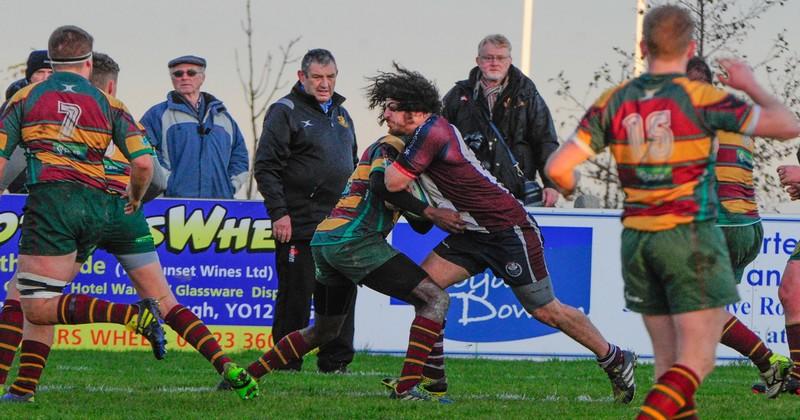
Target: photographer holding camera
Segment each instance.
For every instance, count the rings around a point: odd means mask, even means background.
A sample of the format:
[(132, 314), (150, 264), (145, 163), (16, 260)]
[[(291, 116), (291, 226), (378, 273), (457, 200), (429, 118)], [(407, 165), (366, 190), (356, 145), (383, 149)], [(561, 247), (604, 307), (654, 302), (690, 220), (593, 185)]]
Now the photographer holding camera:
[[(549, 180), (542, 174), (548, 156), (558, 148), (557, 137), (550, 112), (532, 81), (511, 64), (510, 43), (505, 36), (496, 34), (485, 37), (478, 45), (477, 67), (472, 69), (468, 80), (459, 81), (444, 97), (443, 116), (458, 128), (464, 138), (465, 143), (474, 151), (482, 166), (495, 176), (501, 184), (526, 206), (554, 207), (559, 195)], [(537, 171), (542, 177), (544, 188), (536, 181)]]

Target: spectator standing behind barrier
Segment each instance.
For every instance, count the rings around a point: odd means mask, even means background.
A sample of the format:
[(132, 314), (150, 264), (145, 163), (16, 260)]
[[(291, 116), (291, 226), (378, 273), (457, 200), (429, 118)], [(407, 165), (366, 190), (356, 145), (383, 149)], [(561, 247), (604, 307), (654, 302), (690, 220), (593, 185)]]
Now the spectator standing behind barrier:
[(8, 87), (5, 93), (5, 100), (9, 99), (20, 89), (32, 83), (37, 83), (47, 79), (53, 72), (46, 50), (34, 50), (29, 55), (26, 64), (25, 78), (14, 81)]
[[(255, 163), (255, 175), (259, 190), (264, 197), (276, 241), (276, 262), (278, 277), (278, 292), (272, 332), (275, 343), (290, 332), (304, 328), (309, 322), (310, 304), (315, 282), (315, 269), (310, 242), (316, 227), (330, 212), (337, 202), (358, 159), (356, 139), (353, 122), (348, 113), (341, 105), (345, 98), (334, 91), (338, 69), (333, 55), (326, 49), (313, 49), (306, 53), (297, 74), (299, 79), (289, 94), (272, 104), (266, 114)], [(352, 360), (354, 353), (353, 346), (354, 322), (353, 317), (354, 299), (347, 311), (347, 318), (338, 338), (321, 347), (318, 357), (318, 369), (323, 372), (343, 372)], [(300, 359), (295, 363), (287, 365), (285, 369), (300, 370), (302, 363)]]
[[(554, 206), (559, 195), (552, 183), (543, 173), (545, 163), (552, 152), (558, 148), (557, 136), (550, 112), (534, 83), (512, 64), (510, 42), (504, 35), (494, 34), (483, 38), (478, 46), (477, 66), (470, 71), (468, 79), (460, 81), (444, 96), (442, 115), (459, 129), (466, 143), (475, 153), (482, 166), (487, 169), (518, 199), (526, 205)], [(536, 181), (537, 171), (543, 180), (544, 190)], [(518, 163), (518, 168), (514, 168), (514, 163)]]
[[(26, 65), (25, 78), (17, 80), (9, 85), (5, 93), (5, 98), (7, 102), (16, 92), (31, 83), (37, 83), (47, 79), (53, 72), (46, 50), (34, 50), (29, 54)], [(3, 178), (11, 180), (10, 184), (3, 183), (0, 190), (8, 189), (9, 193), (26, 193), (27, 191), (25, 184), (27, 180), (26, 174), (24, 170), (26, 166), (24, 151), (19, 147), (11, 156), (7, 165)], [(16, 173), (17, 175), (13, 178), (8, 178), (5, 174)], [(7, 104), (4, 103), (0, 109), (0, 115)]]
[(166, 196), (188, 198), (219, 198), (232, 199), (237, 191), (246, 181), (248, 174), (248, 154), (244, 140), (238, 126), (221, 101), (209, 93), (199, 91), (205, 79), (206, 59), (188, 54), (174, 59), (167, 63), (174, 90), (167, 94), (167, 100), (154, 106), (147, 111), (141, 120), (164, 168), (168, 174)]

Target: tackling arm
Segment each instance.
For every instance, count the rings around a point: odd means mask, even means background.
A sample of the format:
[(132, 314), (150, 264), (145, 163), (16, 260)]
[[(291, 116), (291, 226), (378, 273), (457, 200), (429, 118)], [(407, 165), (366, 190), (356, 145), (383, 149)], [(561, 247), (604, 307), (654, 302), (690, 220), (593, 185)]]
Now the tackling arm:
[[(397, 169), (397, 164), (395, 163), (386, 169), (386, 173), (383, 177), (387, 192), (385, 198), (389, 202), (403, 208), (409, 205), (415, 205), (407, 203), (413, 200), (418, 202), (424, 206), (422, 211), (418, 213), (412, 209), (413, 213), (418, 214), (431, 221), (437, 226), (449, 232), (462, 232), (465, 228), (465, 223), (461, 218), (458, 212), (450, 209), (438, 208), (426, 205), (404, 190), (412, 180), (409, 176), (403, 173), (401, 169)], [(390, 185), (389, 174), (391, 170), (395, 173), (396, 180), (394, 186), (398, 190), (393, 190)], [(371, 186), (377, 179), (371, 175), (370, 180)], [(407, 201), (404, 203), (397, 202), (398, 199)], [(397, 186), (402, 184), (402, 188)]]
[(396, 192), (405, 190), (414, 178), (404, 170), (395, 162), (387, 168), (384, 177), (386, 188), (389, 192)]
[(403, 211), (408, 211), (415, 214), (423, 215), (428, 205), (414, 197), (410, 192), (403, 190), (392, 192), (387, 189), (383, 172), (375, 171), (370, 176), (370, 190), (379, 198), (392, 204)]

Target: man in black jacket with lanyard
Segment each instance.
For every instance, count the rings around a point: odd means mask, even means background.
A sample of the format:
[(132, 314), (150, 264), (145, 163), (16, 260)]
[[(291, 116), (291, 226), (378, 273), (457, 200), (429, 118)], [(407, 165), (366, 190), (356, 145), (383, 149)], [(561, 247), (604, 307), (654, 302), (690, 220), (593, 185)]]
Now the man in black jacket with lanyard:
[[(276, 262), (278, 278), (278, 292), (273, 323), (273, 340), (277, 343), (284, 335), (309, 325), (310, 304), (315, 282), (315, 267), (309, 244), (316, 227), (330, 212), (336, 203), (358, 159), (355, 133), (352, 120), (341, 104), (346, 99), (334, 91), (338, 71), (334, 57), (327, 49), (313, 49), (306, 53), (297, 74), (299, 79), (290, 93), (271, 105), (266, 115), (254, 165), (255, 175), (259, 190), (264, 197), (276, 242)], [(353, 305), (350, 306), (345, 324), (339, 337), (322, 347), (318, 355), (318, 369), (323, 372), (343, 372), (353, 357)], [(295, 370), (301, 369), (301, 360), (285, 368)]]
[[(554, 206), (559, 195), (549, 180), (543, 176), (543, 169), (549, 155), (559, 147), (557, 137), (550, 111), (531, 80), (512, 64), (510, 53), (511, 47), (509, 40), (504, 35), (494, 34), (483, 38), (478, 46), (477, 66), (470, 71), (468, 80), (459, 81), (445, 96), (442, 115), (459, 129), (466, 143), (471, 147), (482, 164), (489, 171), (518, 199), (529, 205)], [(541, 175), (544, 185), (543, 191), (535, 181), (537, 172)], [(515, 160), (519, 165), (519, 171), (513, 167)]]

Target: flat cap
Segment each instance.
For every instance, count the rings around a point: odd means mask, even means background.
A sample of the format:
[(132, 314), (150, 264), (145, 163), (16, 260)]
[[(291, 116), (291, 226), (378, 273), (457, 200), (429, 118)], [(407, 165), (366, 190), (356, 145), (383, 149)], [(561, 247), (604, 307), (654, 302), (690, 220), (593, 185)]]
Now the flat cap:
[(168, 62), (168, 68), (174, 67), (180, 64), (191, 64), (200, 66), (204, 68), (206, 67), (207, 63), (205, 59), (201, 57), (192, 55), (185, 55), (173, 59)]

